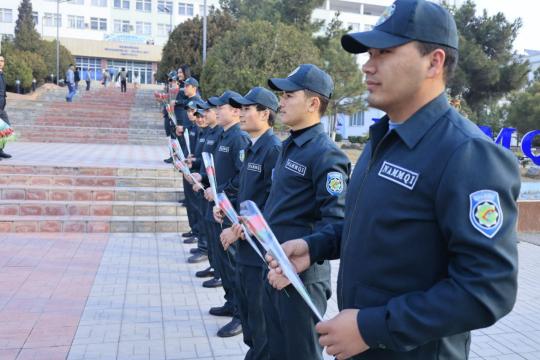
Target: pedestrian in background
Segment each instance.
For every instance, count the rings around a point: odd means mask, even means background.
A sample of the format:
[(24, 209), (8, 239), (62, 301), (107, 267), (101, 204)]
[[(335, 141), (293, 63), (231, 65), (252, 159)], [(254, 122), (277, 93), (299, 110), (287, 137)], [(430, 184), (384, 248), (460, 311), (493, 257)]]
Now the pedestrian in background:
[(118, 73), (116, 77), (116, 81), (120, 81), (121, 92), (127, 92), (127, 74), (124, 67), (122, 67), (120, 72)]
[(76, 67), (74, 73), (75, 91), (76, 92), (80, 91), (79, 90), (79, 83), (81, 79), (80, 74), (80, 68), (78, 67)]
[(85, 76), (86, 86), (86, 91), (88, 91), (90, 90), (91, 82), (90, 69), (87, 69), (86, 72)]
[[(10, 124), (9, 120), (6, 110), (5, 112), (6, 100), (6, 82), (4, 76), (3, 70), (5, 63), (4, 57), (0, 54), (0, 118), (5, 121), (9, 126)], [(3, 151), (3, 146), (0, 150), (0, 160), (3, 158), (11, 158), (11, 156)]]
[(67, 71), (66, 70), (65, 79), (65, 84), (67, 85), (68, 89), (68, 94), (66, 98), (67, 103), (68, 102), (72, 102), (73, 97), (75, 94), (75, 78), (74, 74), (75, 68), (73, 64), (70, 64)]

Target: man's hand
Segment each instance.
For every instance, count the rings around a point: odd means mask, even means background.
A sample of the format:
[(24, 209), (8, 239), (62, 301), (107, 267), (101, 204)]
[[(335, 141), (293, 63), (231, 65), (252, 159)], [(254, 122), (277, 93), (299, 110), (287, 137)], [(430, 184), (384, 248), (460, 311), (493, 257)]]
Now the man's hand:
[(242, 226), (239, 224), (233, 224), (231, 228), (230, 228), (238, 239), (245, 240), (245, 237)]
[(205, 197), (207, 201), (212, 202), (210, 201), (214, 201), (213, 194), (211, 187), (209, 187), (205, 190), (204, 197)]
[[(193, 178), (195, 179), (200, 183), (202, 180), (202, 176), (198, 173), (192, 173)], [(193, 184), (193, 186), (192, 187), (194, 192), (197, 192), (201, 190), (201, 189), (197, 184)]]
[(224, 214), (220, 207), (215, 205), (213, 208), (213, 216), (215, 221), (221, 224), (223, 223)]
[(176, 135), (179, 136), (183, 136), (183, 132), (184, 130), (183, 126), (177, 125), (176, 124), (175, 131)]
[(327, 321), (319, 322), (316, 326), (316, 330), (320, 335), (319, 342), (321, 346), (326, 347), (326, 352), (330, 355), (334, 356), (339, 360), (349, 359), (355, 355), (365, 352), (369, 347), (362, 337), (358, 328), (357, 321), (358, 309), (345, 309), (332, 319)]
[(220, 240), (225, 251), (227, 251), (229, 247), (230, 246), (235, 242), (239, 239), (238, 238), (235, 234), (232, 228), (227, 228), (222, 231), (220, 236)]
[[(296, 239), (294, 240), (289, 240), (281, 245), (286, 255), (293, 265), (297, 273), (300, 273), (308, 269), (311, 264), (308, 243), (303, 239)], [(266, 258), (268, 262), (270, 270), (268, 276), (269, 283), (276, 289), (280, 290), (290, 283), (286, 277), (284, 276), (281, 268), (277, 262), (271, 255), (267, 254)], [(287, 279), (287, 281), (283, 280)]]
[(184, 163), (187, 167), (191, 169), (192, 167), (193, 162), (194, 158), (190, 156), (190, 157), (185, 159)]
[(193, 179), (191, 178), (192, 177), (186, 174), (184, 172), (183, 175), (185, 179), (189, 184), (193, 185), (194, 183)]

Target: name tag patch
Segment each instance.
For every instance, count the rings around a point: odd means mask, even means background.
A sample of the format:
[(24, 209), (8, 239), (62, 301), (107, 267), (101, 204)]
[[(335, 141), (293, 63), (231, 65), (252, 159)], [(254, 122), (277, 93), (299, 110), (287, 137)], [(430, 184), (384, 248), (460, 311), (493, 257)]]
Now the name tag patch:
[(306, 166), (298, 163), (292, 160), (288, 159), (287, 159), (285, 167), (287, 169), (302, 176), (306, 176), (305, 175), (307, 168)]
[(261, 164), (252, 163), (248, 163), (247, 166), (247, 170), (256, 172), (260, 173), (262, 172), (262, 168)]
[(379, 176), (411, 190), (413, 189), (418, 179), (419, 175), (418, 173), (412, 171), (391, 163), (386, 161), (384, 161), (382, 165), (378, 174)]
[(204, 143), (206, 140), (203, 138), (199, 139), (200, 144), (201, 143)]
[(207, 140), (206, 144), (207, 143), (208, 145), (212, 145), (216, 142), (213, 140)]
[(229, 151), (229, 147), (221, 145), (220, 144), (218, 151), (220, 152), (224, 152), (228, 153)]

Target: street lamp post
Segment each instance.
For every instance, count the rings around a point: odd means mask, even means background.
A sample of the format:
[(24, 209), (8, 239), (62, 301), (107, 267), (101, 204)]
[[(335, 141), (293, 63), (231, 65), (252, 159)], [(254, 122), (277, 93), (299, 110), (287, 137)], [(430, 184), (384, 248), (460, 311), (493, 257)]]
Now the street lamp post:
[(56, 82), (58, 85), (59, 75), (59, 51), (60, 53), (59, 46), (59, 20), (60, 16), (59, 11), (59, 4), (62, 2), (68, 2), (72, 0), (56, 0), (57, 4), (56, 15), (56, 62)]
[(206, 61), (207, 43), (207, 0), (204, 0), (203, 7), (204, 7), (203, 22), (203, 50), (202, 59), (203, 65), (204, 65)]

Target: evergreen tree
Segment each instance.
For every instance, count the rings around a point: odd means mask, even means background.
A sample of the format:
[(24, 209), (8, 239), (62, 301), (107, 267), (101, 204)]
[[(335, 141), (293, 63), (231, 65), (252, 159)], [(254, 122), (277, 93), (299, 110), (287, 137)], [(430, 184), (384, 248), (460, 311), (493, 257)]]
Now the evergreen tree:
[(32, 11), (32, 5), (30, 0), (22, 0), (18, 10), (18, 16), (14, 32), (15, 34), (15, 45), (19, 50), (28, 51), (36, 51), (40, 46), (41, 41), (39, 33), (36, 31)]

